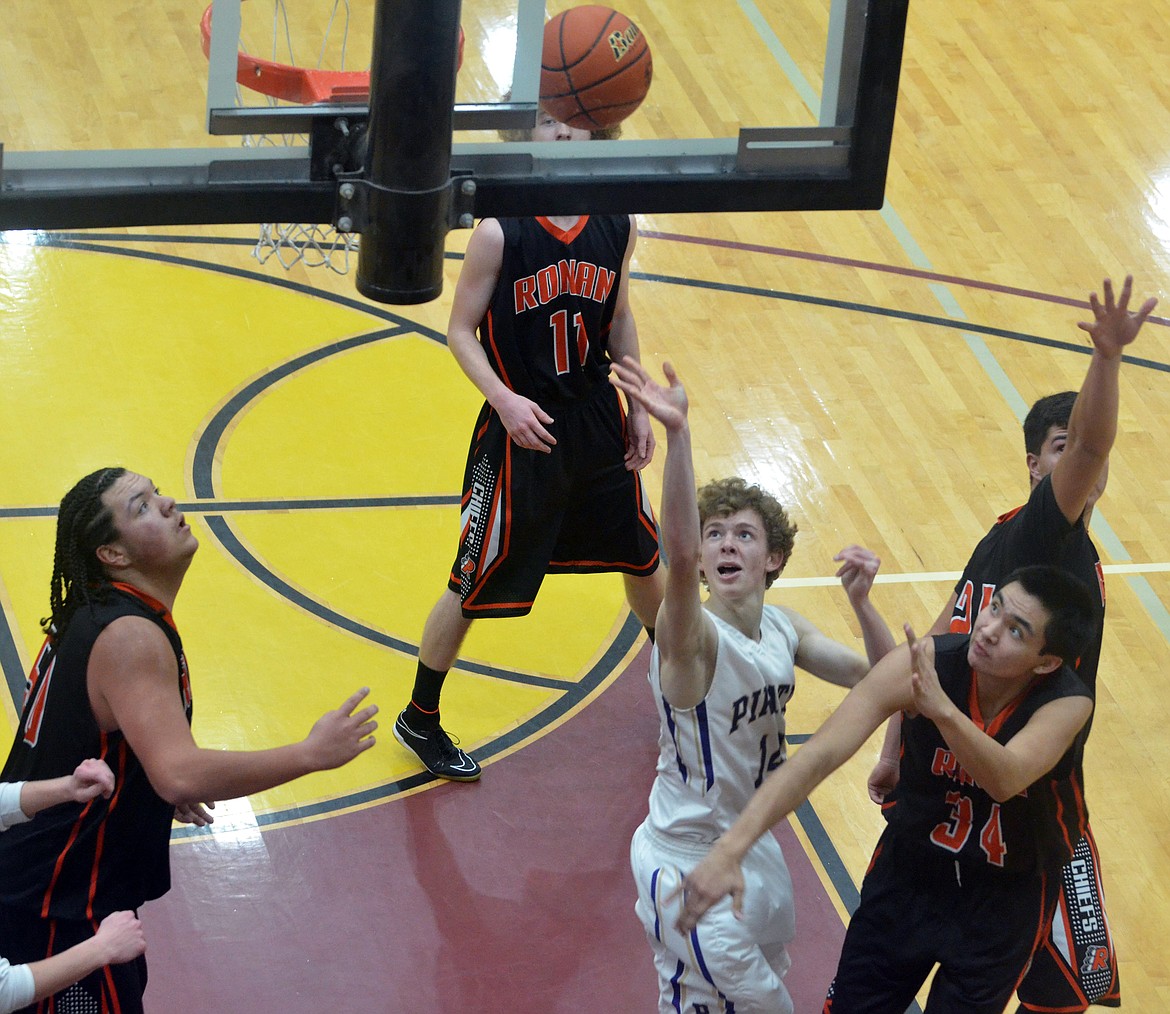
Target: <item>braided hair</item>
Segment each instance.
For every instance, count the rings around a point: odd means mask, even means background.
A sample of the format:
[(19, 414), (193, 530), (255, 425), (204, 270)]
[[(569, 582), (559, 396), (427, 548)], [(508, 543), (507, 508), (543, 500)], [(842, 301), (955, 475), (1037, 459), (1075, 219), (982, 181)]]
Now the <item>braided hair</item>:
[(102, 496), (127, 470), (121, 467), (110, 467), (95, 471), (80, 480), (62, 499), (58, 512), (53, 572), (50, 590), (51, 615), (40, 621), (45, 634), (59, 638), (78, 608), (100, 598), (102, 587), (108, 583), (108, 576), (96, 555), (96, 548), (117, 538), (118, 534), (110, 508), (102, 501)]

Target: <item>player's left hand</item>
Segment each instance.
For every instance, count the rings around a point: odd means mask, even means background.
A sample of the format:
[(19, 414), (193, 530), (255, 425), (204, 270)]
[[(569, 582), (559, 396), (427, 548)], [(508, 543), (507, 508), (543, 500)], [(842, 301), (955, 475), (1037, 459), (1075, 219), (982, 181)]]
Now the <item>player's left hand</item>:
[(639, 406), (638, 410), (628, 411), (626, 425), (626, 436), (627, 446), (624, 460), (625, 468), (629, 471), (638, 471), (647, 466), (652, 459), (656, 444), (648, 413)]
[(197, 803), (176, 805), (174, 819), (182, 823), (187, 823), (199, 827), (204, 827), (214, 822), (214, 817), (209, 811), (215, 807), (215, 802)]
[(115, 782), (113, 772), (105, 761), (91, 758), (83, 761), (77, 766), (70, 779), (69, 788), (74, 801), (80, 803), (88, 802), (100, 795), (108, 799), (112, 794)]

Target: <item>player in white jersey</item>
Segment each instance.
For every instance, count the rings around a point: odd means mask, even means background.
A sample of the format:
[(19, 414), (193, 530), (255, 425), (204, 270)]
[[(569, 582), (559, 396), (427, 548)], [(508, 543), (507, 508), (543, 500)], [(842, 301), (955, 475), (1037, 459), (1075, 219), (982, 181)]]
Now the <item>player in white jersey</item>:
[[(765, 605), (763, 597), (791, 554), (796, 529), (774, 497), (738, 478), (705, 485), (696, 497), (685, 391), (669, 364), (663, 368), (670, 387), (657, 385), (639, 364), (628, 358), (614, 367), (610, 378), (666, 428), (667, 446), (660, 527), (667, 570), (665, 595), (658, 614), (649, 675), (660, 717), (659, 760), (647, 818), (634, 834), (630, 857), (638, 890), (636, 909), (652, 947), (660, 983), (660, 1010), (698, 1014), (793, 1011), (783, 980), (789, 961), (785, 948), (795, 931), (791, 881), (777, 839), (767, 835), (754, 846), (743, 867), (751, 885), (741, 918), (734, 915), (729, 900), (716, 907), (688, 935), (677, 932), (682, 878), (732, 824), (765, 776), (785, 760), (785, 708), (795, 686), (794, 665), (841, 686), (853, 686), (895, 641), (867, 597), (879, 561), (868, 551), (852, 546), (838, 554), (841, 577), (860, 621), (870, 661), (827, 637), (805, 618), (785, 607)], [(710, 589), (706, 603), (701, 598), (701, 583)]]

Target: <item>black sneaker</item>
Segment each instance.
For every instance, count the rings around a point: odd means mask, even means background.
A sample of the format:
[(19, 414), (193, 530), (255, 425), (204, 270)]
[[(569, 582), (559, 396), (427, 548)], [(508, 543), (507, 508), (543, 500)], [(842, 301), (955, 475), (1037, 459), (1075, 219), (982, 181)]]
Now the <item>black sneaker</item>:
[(481, 769), (477, 762), (454, 744), (446, 732), (440, 728), (425, 732), (417, 732), (406, 723), (404, 710), (397, 718), (393, 727), (394, 736), (399, 742), (417, 755), (427, 770), (437, 777), (458, 781), (474, 781), (480, 779)]

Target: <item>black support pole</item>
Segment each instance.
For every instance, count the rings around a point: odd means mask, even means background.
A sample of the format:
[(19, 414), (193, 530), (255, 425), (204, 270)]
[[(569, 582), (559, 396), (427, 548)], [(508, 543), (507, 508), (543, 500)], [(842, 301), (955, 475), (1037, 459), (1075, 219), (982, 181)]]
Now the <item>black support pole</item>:
[(362, 177), (358, 185), (366, 188), (356, 284), (361, 295), (384, 303), (411, 304), (432, 300), (442, 292), (444, 247), (451, 199), (450, 169), (460, 0), (377, 0), (370, 81), (370, 112)]

